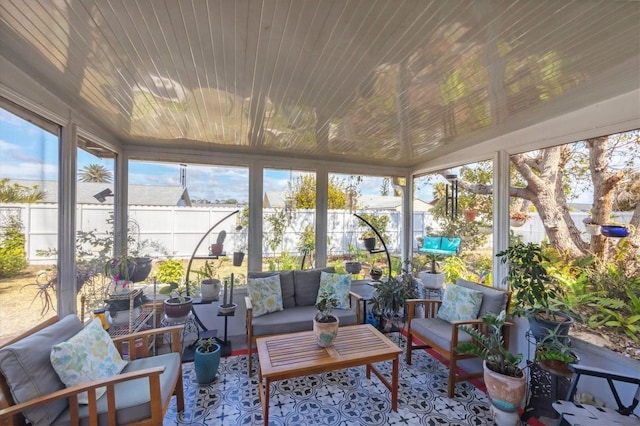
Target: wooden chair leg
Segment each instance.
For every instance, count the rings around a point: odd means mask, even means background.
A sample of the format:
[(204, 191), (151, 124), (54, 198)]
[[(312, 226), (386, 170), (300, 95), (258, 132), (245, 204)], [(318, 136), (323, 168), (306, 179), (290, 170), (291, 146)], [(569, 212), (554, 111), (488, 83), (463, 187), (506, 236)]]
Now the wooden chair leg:
[(455, 394), (456, 377), (457, 363), (456, 357), (452, 356), (449, 361), (449, 372), (447, 392), (448, 392), (448, 398), (453, 398)]
[(406, 354), (406, 363), (411, 366), (412, 361), (412, 357), (413, 343), (412, 345), (413, 340), (413, 336), (410, 334), (407, 335)]
[(247, 340), (247, 354), (248, 372), (248, 376), (251, 377), (252, 375), (252, 339), (250, 334), (249, 333)]
[(177, 412), (184, 412), (185, 407), (184, 400), (184, 392), (183, 379), (182, 368), (180, 365), (180, 370), (174, 393), (176, 397)]

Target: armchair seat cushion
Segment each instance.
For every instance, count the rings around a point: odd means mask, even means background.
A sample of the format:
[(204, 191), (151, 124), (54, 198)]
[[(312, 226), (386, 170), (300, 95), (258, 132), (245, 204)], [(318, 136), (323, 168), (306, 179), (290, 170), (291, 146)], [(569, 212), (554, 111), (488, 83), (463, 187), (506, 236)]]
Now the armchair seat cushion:
[[(116, 416), (117, 424), (124, 424), (149, 418), (151, 412), (148, 379), (143, 378), (115, 384), (116, 406), (117, 412)], [(126, 373), (154, 367), (164, 366), (165, 370), (160, 376), (160, 388), (162, 400), (166, 400), (173, 392), (173, 384), (181, 372), (180, 363), (180, 354), (175, 352), (171, 353), (133, 360), (129, 362), (122, 372)], [(99, 424), (107, 424), (107, 398), (104, 394), (97, 402)], [(87, 405), (81, 405), (79, 410), (80, 418), (80, 425), (88, 425), (89, 410)], [(67, 409), (55, 421), (52, 425), (70, 425), (70, 417)]]
[[(451, 350), (451, 342), (452, 324), (439, 318), (413, 318), (411, 322), (412, 328), (418, 334), (430, 339), (432, 343), (444, 349)], [(458, 335), (458, 343), (473, 341), (470, 335), (462, 330), (459, 330)]]

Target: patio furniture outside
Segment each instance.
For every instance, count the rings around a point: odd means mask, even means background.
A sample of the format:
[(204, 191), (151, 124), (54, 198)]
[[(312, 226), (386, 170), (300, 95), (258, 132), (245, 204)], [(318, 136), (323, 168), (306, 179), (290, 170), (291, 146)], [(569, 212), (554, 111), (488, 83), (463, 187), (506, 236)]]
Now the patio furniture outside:
[[(391, 392), (392, 410), (397, 412), (399, 375), (399, 355), (402, 351), (398, 346), (369, 324), (341, 327), (333, 346), (325, 348), (318, 346), (313, 332), (303, 332), (263, 337), (256, 339), (259, 359), (259, 392), (263, 410), (264, 424), (268, 426), (270, 388), (271, 382), (354, 367), (366, 364), (366, 377), (370, 379), (372, 371)], [(384, 361), (393, 361), (391, 382), (385, 376), (372, 364)]]

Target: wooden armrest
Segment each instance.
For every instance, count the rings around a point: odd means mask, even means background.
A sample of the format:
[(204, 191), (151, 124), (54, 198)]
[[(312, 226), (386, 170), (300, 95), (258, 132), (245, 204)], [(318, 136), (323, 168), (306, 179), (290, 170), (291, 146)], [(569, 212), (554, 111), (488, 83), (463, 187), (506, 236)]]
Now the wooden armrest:
[[(0, 410), (0, 419), (9, 418), (14, 415), (21, 413), (28, 409), (43, 405), (56, 400), (65, 399), (69, 399), (69, 407), (72, 414), (75, 412), (77, 417), (78, 405), (77, 398), (78, 394), (87, 391), (89, 392), (90, 410), (96, 410), (95, 392), (96, 388), (107, 386), (107, 392), (106, 394), (109, 401), (109, 406), (115, 407), (115, 397), (114, 388), (115, 384), (147, 377), (149, 377), (150, 395), (154, 395), (153, 388), (156, 387), (159, 394), (160, 382), (159, 376), (165, 371), (165, 366), (159, 366), (121, 374), (93, 381), (70, 387), (21, 403)], [(113, 401), (109, 400), (113, 397)]]
[(349, 296), (354, 298), (359, 302), (363, 300), (363, 297), (360, 295), (352, 291), (349, 291)]
[(171, 351), (173, 352), (182, 353), (182, 344), (180, 336), (185, 325), (176, 325), (174, 326), (170, 326), (146, 330), (137, 332), (123, 336), (113, 337), (112, 339), (116, 347), (122, 356), (123, 350), (123, 343), (127, 342), (129, 346), (129, 359), (136, 359), (136, 351), (134, 351), (136, 340), (141, 339), (142, 343), (144, 357), (148, 356), (149, 339), (162, 334), (171, 333)]

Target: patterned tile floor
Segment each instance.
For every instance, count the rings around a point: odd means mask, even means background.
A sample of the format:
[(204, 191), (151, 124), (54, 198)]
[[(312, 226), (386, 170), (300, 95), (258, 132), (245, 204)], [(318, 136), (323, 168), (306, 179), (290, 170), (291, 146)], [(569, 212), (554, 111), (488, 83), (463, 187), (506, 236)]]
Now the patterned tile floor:
[[(273, 383), (271, 395), (269, 424), (287, 426), (306, 425), (492, 425), (488, 399), (483, 392), (467, 381), (456, 386), (456, 397), (450, 400), (446, 395), (447, 367), (424, 351), (415, 351), (412, 366), (401, 362), (398, 413), (391, 411), (390, 395), (385, 386), (373, 375), (371, 380), (366, 379), (364, 366)], [(197, 385), (192, 363), (184, 363), (185, 403), (185, 412), (181, 414), (176, 413), (174, 400), (165, 417), (164, 425), (262, 425), (263, 421), (258, 393), (257, 374), (250, 378), (247, 375), (246, 355), (222, 358), (217, 379), (211, 385)], [(391, 366), (390, 362), (379, 365), (389, 378)], [(395, 336), (396, 342), (403, 348), (405, 339)]]

